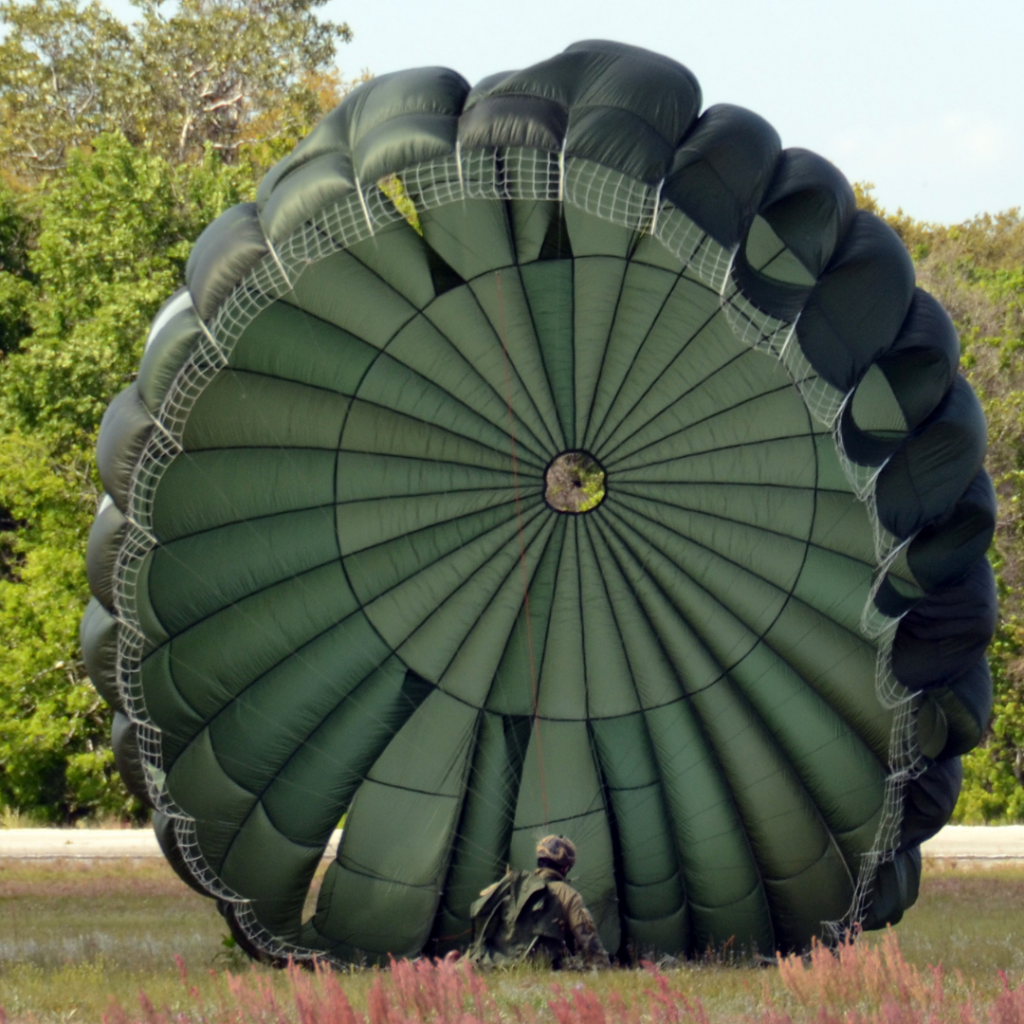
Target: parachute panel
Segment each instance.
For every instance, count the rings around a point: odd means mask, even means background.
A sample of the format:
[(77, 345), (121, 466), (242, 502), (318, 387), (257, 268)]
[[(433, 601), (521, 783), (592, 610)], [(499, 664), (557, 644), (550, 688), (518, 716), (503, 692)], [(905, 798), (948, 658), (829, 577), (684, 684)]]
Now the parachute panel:
[[(995, 626), (995, 582), (984, 555), (994, 527), (995, 497), (983, 467), (985, 424), (976, 398), (957, 372), (958, 342), (949, 317), (919, 288), (899, 238), (857, 204), (842, 174), (814, 153), (781, 149), (777, 133), (756, 114), (724, 104), (703, 110), (694, 76), (672, 60), (619, 44), (591, 40), (536, 66), (469, 86), (457, 73), (432, 67), (377, 78), (354, 90), (260, 185), (256, 202), (227, 211), (197, 240), (182, 289), (157, 313), (137, 380), (105, 416), (96, 456), (106, 492), (88, 548), (91, 600), (82, 624), (83, 657), (100, 692), (118, 709), (114, 747), (124, 778), (153, 805), (162, 849), (188, 883), (215, 897), (243, 948), (266, 957), (375, 962), (466, 947), (472, 899), (506, 867), (529, 868), (541, 835), (564, 830), (578, 845), (576, 884), (593, 911), (606, 946), (620, 955), (693, 955), (727, 943), (769, 954), (897, 920), (916, 897), (921, 843), (949, 818), (961, 781), (959, 757), (981, 739), (992, 704), (984, 650)], [(301, 915), (322, 852), (343, 817), (345, 834), (307, 922)]]

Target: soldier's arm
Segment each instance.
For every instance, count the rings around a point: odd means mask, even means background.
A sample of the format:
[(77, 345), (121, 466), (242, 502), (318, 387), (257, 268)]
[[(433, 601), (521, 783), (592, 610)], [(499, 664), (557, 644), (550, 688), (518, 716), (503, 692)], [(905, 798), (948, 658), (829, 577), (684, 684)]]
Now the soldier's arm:
[(609, 957), (602, 944), (592, 917), (584, 904), (581, 896), (574, 889), (566, 907), (567, 924), (574, 938), (577, 953), (581, 955), (587, 967), (606, 968), (611, 966)]

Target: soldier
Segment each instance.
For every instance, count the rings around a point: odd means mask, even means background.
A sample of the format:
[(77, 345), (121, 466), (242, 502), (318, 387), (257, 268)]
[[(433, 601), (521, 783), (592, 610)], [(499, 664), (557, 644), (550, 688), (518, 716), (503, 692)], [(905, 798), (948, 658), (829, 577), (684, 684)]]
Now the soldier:
[(471, 909), (475, 938), (469, 954), (476, 962), (499, 964), (529, 959), (547, 961), (554, 970), (563, 967), (567, 958), (578, 957), (586, 967), (604, 968), (610, 966), (610, 960), (602, 945), (592, 918), (579, 893), (564, 880), (576, 861), (576, 851), (572, 841), (560, 836), (550, 835), (541, 840), (537, 847), (537, 869), (532, 872), (508, 872), (504, 878), (484, 890)]

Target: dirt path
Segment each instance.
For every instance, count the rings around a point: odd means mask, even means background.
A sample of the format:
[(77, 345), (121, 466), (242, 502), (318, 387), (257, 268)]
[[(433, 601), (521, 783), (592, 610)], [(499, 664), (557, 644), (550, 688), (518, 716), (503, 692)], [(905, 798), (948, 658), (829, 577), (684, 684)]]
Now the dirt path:
[[(148, 829), (105, 830), (97, 829), (0, 829), (0, 858), (31, 859), (49, 859), (66, 858), (89, 859), (143, 858), (162, 856), (153, 832)], [(987, 861), (1024, 861), (1024, 825), (983, 827), (948, 826), (922, 847), (927, 858)], [(332, 857), (341, 833), (336, 832), (326, 853)]]
[(923, 854), (926, 858), (990, 861), (1024, 861), (1024, 825), (1006, 826), (947, 826), (935, 837), (922, 845)]
[[(87, 859), (158, 858), (163, 856), (152, 829), (89, 829), (29, 828), (25, 829), (0, 829), (0, 859), (55, 859), (64, 858)], [(340, 830), (334, 834), (325, 855), (334, 856), (340, 836)]]

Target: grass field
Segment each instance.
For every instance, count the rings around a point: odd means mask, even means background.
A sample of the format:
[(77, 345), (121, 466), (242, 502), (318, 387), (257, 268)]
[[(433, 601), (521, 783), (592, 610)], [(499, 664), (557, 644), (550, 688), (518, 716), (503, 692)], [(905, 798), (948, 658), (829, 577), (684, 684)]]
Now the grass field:
[[(1002, 970), (1011, 989), (1024, 982), (1024, 868), (926, 867), (920, 900), (889, 938), (871, 935), (837, 962), (828, 954), (806, 968), (797, 963), (783, 969), (695, 964), (664, 968), (660, 977), (641, 970), (594, 975), (555, 975), (526, 969), (474, 979), (452, 964), (411, 974), (363, 971), (328, 981), (251, 968), (238, 953), (222, 945), (227, 930), (212, 904), (185, 887), (162, 861), (0, 861), (0, 1022), (101, 1021), (110, 1023), (214, 1020), (354, 1024), (365, 1014), (371, 1024), (545, 1020), (565, 1024), (610, 1024), (629, 1021), (739, 1020), (770, 1024), (802, 1021), (901, 1024), (946, 1021), (1024, 1024), (1024, 991), (1003, 994)], [(944, 1001), (936, 1002), (934, 977), (928, 965), (942, 965)]]

